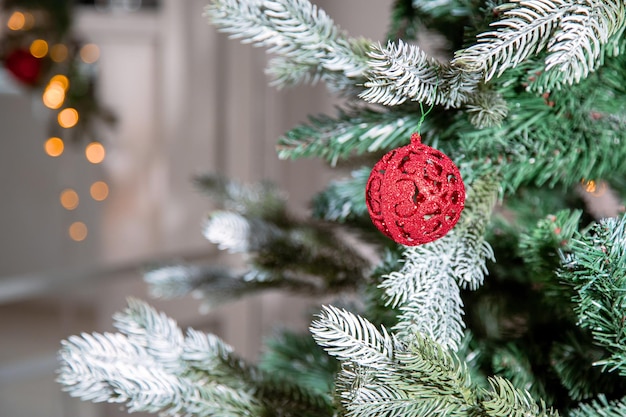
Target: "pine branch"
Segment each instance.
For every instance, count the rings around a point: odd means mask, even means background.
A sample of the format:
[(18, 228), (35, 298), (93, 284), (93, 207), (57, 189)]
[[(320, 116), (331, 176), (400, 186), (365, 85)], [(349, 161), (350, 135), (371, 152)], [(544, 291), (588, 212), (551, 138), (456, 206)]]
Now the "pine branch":
[(289, 380), (267, 375), (238, 358), (230, 347), (214, 335), (208, 335), (189, 329), (186, 337), (181, 339), (182, 333), (174, 321), (140, 301), (130, 300), (126, 313), (116, 315), (116, 326), (126, 334), (100, 334), (73, 336), (63, 342), (59, 355), (61, 365), (58, 380), (71, 395), (95, 402), (103, 401), (124, 403), (129, 411), (146, 411), (175, 417), (181, 415), (218, 415), (241, 416), (259, 415), (274, 416), (330, 416), (330, 403), (326, 395), (311, 391)]
[(460, 107), (463, 103), (468, 102), (475, 91), (480, 81), (479, 73), (464, 70), (448, 64), (441, 63), (429, 56), (417, 46), (408, 44), (400, 40), (397, 44), (390, 42), (385, 49), (380, 45), (370, 53), (370, 57), (368, 77), (369, 81), (365, 83), (366, 90), (359, 97), (366, 101), (391, 106), (401, 104), (408, 100), (421, 102), (430, 105), (442, 105), (446, 107)]
[(346, 38), (324, 11), (306, 0), (247, 1), (227, 0), (216, 0), (206, 8), (205, 14), (221, 31), (229, 33), (231, 37), (241, 39), (243, 43), (250, 43), (256, 46), (268, 48), (268, 52), (281, 56), (278, 60), (274, 60), (269, 71), (274, 74), (276, 83), (282, 85), (289, 85), (305, 81), (325, 80), (333, 90), (341, 91), (354, 86), (361, 79), (366, 68), (366, 53), (369, 49), (368, 42)]
[(367, 209), (364, 190), (371, 171), (369, 168), (362, 168), (352, 172), (351, 177), (346, 179), (332, 181), (327, 188), (316, 196), (313, 201), (313, 217), (329, 221), (344, 222), (353, 218), (358, 218), (366, 215)]
[(219, 305), (259, 291), (271, 289), (280, 289), (298, 293), (311, 294), (322, 290), (314, 283), (296, 279), (288, 274), (280, 274), (253, 268), (241, 271), (236, 271), (222, 267), (195, 265), (170, 265), (153, 269), (144, 273), (144, 281), (148, 284), (150, 295), (156, 298), (171, 299), (190, 295), (202, 301), (200, 308), (202, 312), (207, 312)]
[(375, 368), (357, 365), (350, 361), (344, 362), (342, 370), (338, 377), (337, 388), (348, 416), (355, 417), (362, 417), (374, 415), (397, 416), (443, 416), (456, 415), (460, 416), (475, 415), (471, 410), (477, 411), (477, 400), (466, 369), (453, 354), (431, 341), (417, 334), (408, 349), (398, 350), (394, 361), (389, 362), (385, 367)]
[(511, 384), (519, 389), (523, 389), (529, 392), (535, 398), (541, 398), (549, 402), (552, 398), (549, 398), (542, 381), (536, 377), (532, 364), (527, 352), (514, 343), (507, 343), (506, 345), (500, 346), (496, 346), (492, 355), (492, 369), (495, 374), (507, 379)]
[(266, 342), (259, 366), (265, 374), (276, 374), (292, 380), (296, 380), (302, 385), (320, 393), (331, 393), (334, 388), (334, 380), (338, 370), (339, 362), (333, 357), (329, 355), (316, 343), (314, 338), (309, 333), (301, 334), (285, 330)]
[(625, 397), (618, 401), (608, 401), (604, 395), (600, 395), (598, 399), (589, 404), (582, 404), (576, 409), (569, 413), (569, 417), (622, 417), (626, 416), (626, 397)]
[(261, 382), (262, 378), (254, 367), (248, 365), (242, 360), (236, 356), (232, 347), (213, 334), (208, 334), (191, 329), (189, 329), (186, 336), (184, 346), (180, 353), (180, 359), (191, 369), (198, 371), (202, 371), (202, 375), (210, 375), (211, 379), (225, 383), (238, 389), (248, 389), (250, 385), (253, 385)]
[(593, 344), (592, 337), (586, 332), (571, 332), (564, 341), (553, 346), (550, 355), (550, 360), (561, 383), (567, 390), (570, 398), (575, 401), (588, 400), (601, 393), (612, 398), (622, 395), (626, 390), (626, 380), (617, 373), (608, 374), (599, 367), (593, 365), (607, 355), (606, 350), (599, 346)]
[(558, 413), (546, 409), (544, 404), (537, 405), (527, 391), (517, 389), (506, 379), (499, 377), (489, 378), (491, 389), (478, 388), (471, 382), (468, 369), (454, 353), (421, 334), (415, 334), (409, 345), (395, 344), (385, 331), (381, 332), (365, 319), (334, 307), (326, 307), (318, 321), (314, 322), (311, 329), (317, 342), (342, 362), (342, 369), (337, 378), (337, 390), (348, 417), (364, 417), (374, 415), (382, 415), (391, 417), (432, 415), (437, 416), (558, 416)]
[(489, 90), (477, 92), (473, 97), (472, 101), (466, 104), (465, 110), (468, 115), (470, 123), (478, 129), (482, 129), (493, 126), (499, 126), (508, 114), (508, 108), (507, 103), (500, 94)]
[(486, 226), (497, 197), (498, 183), (490, 180), (476, 182), (468, 196), (464, 213), (455, 229), (442, 238), (428, 244), (406, 248), (404, 254), (405, 262), (402, 268), (385, 276), (380, 286), (385, 292), (385, 296), (388, 305), (394, 308), (399, 307), (401, 312), (398, 322), (394, 329), (403, 341), (416, 333), (423, 333), (445, 347), (456, 350), (463, 335), (462, 304), (459, 287), (475, 289), (481, 285), (487, 271), (486, 264), (487, 258), (493, 260), (493, 252), (485, 239)]
[(577, 293), (575, 309), (579, 319), (579, 326), (590, 329), (596, 342), (610, 351), (610, 356), (596, 363), (608, 371), (618, 371), (621, 376), (626, 375), (626, 322), (624, 312), (626, 305), (626, 217), (605, 219), (593, 226), (588, 234), (578, 234), (571, 244), (572, 253), (566, 258), (559, 275), (565, 282), (571, 285)]
[(251, 184), (242, 184), (236, 181), (229, 180), (219, 175), (210, 174), (206, 174), (195, 177), (194, 181), (197, 187), (215, 201), (229, 211), (233, 211), (245, 216), (278, 222), (281, 223), (289, 220), (286, 215), (286, 204), (287, 196), (273, 184), (268, 182), (262, 182)]
[(284, 238), (284, 234), (277, 225), (272, 224), (261, 219), (253, 218), (249, 219), (237, 213), (224, 211), (214, 211), (209, 216), (203, 227), (203, 235), (211, 242), (217, 245), (220, 250), (226, 250), (231, 253), (241, 253), (258, 252), (273, 240)]
[[(520, 255), (529, 266), (534, 275), (538, 277), (553, 277), (561, 262), (560, 250), (566, 250), (570, 240), (577, 231), (582, 215), (582, 211), (562, 210), (553, 215), (549, 215), (539, 221), (535, 228), (524, 234), (520, 238)], [(535, 279), (538, 281), (548, 281), (552, 279)]]
[(397, 356), (406, 373), (407, 380), (401, 381), (402, 387), (417, 394), (423, 392), (420, 397), (431, 401), (443, 397), (451, 410), (464, 415), (470, 415), (477, 411), (478, 399), (476, 387), (472, 383), (467, 366), (461, 362), (455, 353), (423, 335), (418, 335), (412, 341), (407, 350)]
[(159, 313), (145, 303), (135, 298), (128, 298), (128, 308), (122, 313), (116, 313), (113, 317), (115, 327), (128, 338), (130, 343), (144, 347), (149, 355), (153, 357), (164, 371), (176, 374), (184, 372), (186, 365), (179, 360), (183, 349), (184, 341), (183, 334), (174, 320), (168, 317), (163, 313)]
[(73, 336), (62, 342), (62, 348), (59, 353), (60, 367), (57, 381), (64, 385), (63, 389), (74, 397), (78, 397), (86, 401), (124, 403), (129, 411), (161, 412), (165, 415), (176, 416), (182, 413), (197, 414), (205, 414), (211, 410), (222, 410), (227, 415), (242, 416), (261, 413), (260, 405), (251, 397), (244, 392), (235, 390), (219, 384), (205, 384), (201, 386), (195, 382), (168, 372), (141, 346), (120, 334), (96, 334), (90, 335), (84, 333), (81, 337)]
[(192, 294), (204, 300), (210, 305), (216, 304), (236, 298), (255, 289), (249, 284), (252, 282), (273, 280), (271, 276), (264, 276), (260, 273), (245, 273), (237, 274), (233, 270), (220, 267), (193, 265), (169, 265), (152, 269), (144, 273), (144, 280), (149, 286), (150, 295), (156, 298), (172, 299)]
[[(478, 130), (468, 124), (466, 119), (459, 116), (447, 132), (441, 132), (440, 137), (459, 137), (459, 149), (468, 161), (476, 161), (472, 166), (479, 171), (496, 171), (502, 176), (504, 189), (511, 195), (522, 185), (548, 186), (553, 187), (558, 183), (567, 186), (577, 183), (583, 178), (594, 179), (608, 178), (623, 174), (625, 167), (623, 163), (625, 147), (617, 146), (621, 139), (620, 133), (625, 129), (626, 120), (623, 116), (626, 109), (625, 104), (624, 55), (607, 61), (600, 71), (593, 74), (574, 88), (561, 90), (558, 94), (545, 93), (541, 96), (514, 90), (518, 82), (514, 79), (503, 82), (499, 90), (509, 105), (509, 114), (501, 126)], [(525, 77), (526, 71), (520, 70), (519, 77)]]
[(317, 320), (312, 322), (310, 329), (317, 343), (324, 348), (331, 355), (342, 361), (350, 361), (360, 366), (379, 368), (385, 368), (394, 358), (397, 343), (383, 326), (380, 331), (367, 320), (348, 311), (331, 306), (324, 306)]
[(585, 78), (600, 65), (607, 45), (612, 38), (623, 32), (626, 24), (626, 3), (618, 1), (587, 0), (586, 4), (571, 5), (569, 11), (561, 20), (559, 29), (551, 40), (548, 46), (548, 54), (545, 61), (547, 71), (554, 69), (558, 70), (561, 83), (566, 84), (578, 83), (581, 79)]
[(526, 417), (530, 416), (545, 417), (558, 417), (558, 412), (551, 410), (546, 410), (545, 405), (543, 402), (538, 406), (528, 392), (517, 388), (509, 381), (500, 377), (496, 376), (489, 379), (492, 389), (491, 391), (486, 391), (486, 397), (481, 403), (489, 417)]
[(452, 261), (450, 254), (456, 252), (458, 248), (453, 245), (459, 241), (455, 239), (446, 239), (447, 236), (427, 245), (409, 248), (405, 252), (405, 263), (402, 269), (386, 276), (380, 286), (385, 290), (385, 296), (392, 307), (399, 307), (400, 311), (398, 322), (393, 329), (397, 332), (400, 339), (405, 340), (412, 338), (415, 333), (420, 333), (426, 335), (446, 347), (456, 349), (463, 335), (462, 304), (459, 287), (449, 269)]
[[(419, 113), (415, 111), (399, 112), (390, 112), (361, 108), (351, 108), (347, 111), (339, 110), (338, 117), (331, 117), (324, 115), (309, 118), (309, 123), (301, 125), (289, 131), (279, 139), (277, 148), (280, 159), (308, 157), (320, 157), (326, 159), (334, 166), (339, 159), (344, 159), (350, 156), (383, 151), (407, 144), (411, 134), (417, 130), (420, 119)], [(429, 120), (421, 126), (424, 132), (429, 129)]]
[[(302, 287), (299, 291), (320, 294), (354, 288), (358, 279), (364, 275), (368, 262), (353, 248), (331, 231), (325, 223), (312, 221), (308, 222), (292, 219), (285, 213), (279, 218), (274, 216), (282, 210), (274, 210), (271, 204), (269, 214), (260, 207), (249, 211), (247, 203), (240, 206), (241, 212), (216, 211), (211, 215), (204, 228), (204, 235), (221, 249), (248, 254), (251, 270), (242, 277), (247, 280), (259, 283), (256, 289), (264, 287), (285, 288), (298, 291), (298, 285)], [(248, 211), (254, 212), (258, 217), (244, 215)]]
[(626, 5), (619, 1), (586, 0), (574, 3), (563, 0), (518, 0), (519, 6), (503, 13), (503, 18), (491, 24), (494, 30), (481, 34), (478, 38), (478, 43), (466, 49), (457, 52), (453, 64), (471, 71), (484, 71), (485, 82), (496, 76), (501, 76), (505, 70), (513, 68), (542, 51), (547, 51), (545, 71), (559, 71), (557, 77), (560, 84), (571, 84), (579, 81), (597, 68), (603, 58), (604, 48), (612, 38), (624, 30)]

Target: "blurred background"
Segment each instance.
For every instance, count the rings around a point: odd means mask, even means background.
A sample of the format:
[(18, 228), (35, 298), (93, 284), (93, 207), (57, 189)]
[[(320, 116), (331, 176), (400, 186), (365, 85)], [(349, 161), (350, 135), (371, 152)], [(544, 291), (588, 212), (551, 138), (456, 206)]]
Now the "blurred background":
[[(55, 382), (56, 354), (61, 340), (79, 332), (112, 331), (111, 314), (124, 308), (128, 295), (143, 299), (177, 320), (179, 325), (216, 333), (247, 359), (256, 359), (263, 339), (278, 326), (305, 330), (315, 301), (277, 293), (261, 294), (200, 314), (198, 300), (157, 301), (149, 297), (141, 273), (144, 266), (158, 262), (201, 259), (222, 264), (234, 261), (201, 237), (201, 224), (212, 203), (193, 187), (192, 179), (195, 174), (215, 172), (246, 182), (271, 180), (287, 191), (292, 212), (306, 214), (308, 199), (336, 175), (317, 160), (279, 161), (273, 149), (278, 136), (306, 119), (307, 114), (331, 113), (339, 102), (321, 86), (306, 86), (280, 91), (268, 86), (265, 51), (237, 43), (216, 32), (202, 15), (207, 0), (85, 0), (71, 4), (71, 30), (82, 42), (74, 48), (82, 61), (78, 68), (87, 74), (90, 101), (76, 115), (99, 114), (105, 120), (82, 132), (58, 115), (65, 106), (55, 108), (53, 87), (47, 98), (42, 88), (33, 88), (26, 63), (32, 56), (13, 54), (13, 67), (6, 62), (0, 70), (0, 363), (0, 417), (113, 417), (127, 414), (117, 406), (85, 403), (69, 398)], [(391, 0), (314, 1), (352, 36), (364, 36), (383, 43)], [(28, 13), (35, 0), (4, 1), (1, 31), (4, 57), (17, 48), (11, 42), (42, 16)], [(39, 52), (31, 43), (30, 55), (63, 53), (54, 44)], [(114, 114), (115, 123), (106, 121)]]

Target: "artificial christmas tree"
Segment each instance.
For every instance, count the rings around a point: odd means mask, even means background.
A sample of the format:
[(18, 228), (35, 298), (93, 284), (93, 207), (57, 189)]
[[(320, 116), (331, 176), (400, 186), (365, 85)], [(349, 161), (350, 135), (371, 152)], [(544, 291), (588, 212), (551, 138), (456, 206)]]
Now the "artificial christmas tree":
[[(626, 106), (626, 3), (622, 0), (532, 0), (509, 3), (469, 1), (395, 1), (387, 46), (347, 37), (324, 12), (305, 0), (215, 0), (205, 11), (212, 23), (241, 41), (268, 48), (275, 56), (268, 68), (278, 86), (321, 80), (349, 102), (336, 116), (317, 117), (287, 133), (277, 145), (280, 158), (321, 157), (332, 163), (366, 154), (372, 161), (347, 179), (333, 183), (313, 200), (311, 220), (296, 219), (287, 212), (283, 195), (269, 184), (243, 185), (215, 176), (200, 177), (197, 183), (225, 206), (207, 219), (203, 234), (222, 249), (248, 254), (245, 273), (193, 265), (173, 265), (146, 273), (147, 284), (160, 296), (181, 296), (195, 290), (220, 301), (271, 287), (317, 294), (357, 292), (363, 301), (350, 306), (324, 306), (311, 323), (311, 335), (286, 334), (269, 343), (259, 366), (245, 363), (219, 338), (189, 329), (185, 335), (172, 320), (138, 300), (130, 300), (128, 309), (114, 317), (118, 333), (74, 336), (63, 342), (59, 380), (70, 394), (87, 400), (125, 403), (130, 411), (142, 410), (166, 415), (457, 416), (626, 416), (626, 220), (620, 207), (611, 218), (595, 219), (587, 201), (601, 179), (619, 193), (624, 190)], [(410, 152), (443, 152), (457, 168), (450, 183), (465, 184), (464, 208), (456, 225), (423, 244), (403, 247), (379, 232), (368, 216), (374, 196), (398, 192), (367, 187), (370, 172), (382, 154), (404, 146), (414, 132), (420, 132), (423, 144)], [(441, 59), (428, 56), (414, 41), (423, 27), (440, 33), (448, 46)], [(352, 230), (379, 250), (381, 260), (375, 263), (342, 240), (336, 228)], [(433, 161), (418, 164), (406, 154), (390, 166), (401, 174), (432, 178)], [(403, 214), (416, 212), (421, 200), (419, 186), (402, 195)], [(388, 165), (374, 171), (386, 178)], [(384, 217), (399, 229), (398, 219)], [(428, 212), (422, 222), (440, 214)]]

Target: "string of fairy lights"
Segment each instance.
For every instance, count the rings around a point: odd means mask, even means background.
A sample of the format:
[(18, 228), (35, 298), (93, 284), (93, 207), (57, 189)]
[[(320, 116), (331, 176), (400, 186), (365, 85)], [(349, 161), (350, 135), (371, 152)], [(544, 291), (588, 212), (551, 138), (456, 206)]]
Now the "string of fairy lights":
[[(79, 122), (81, 115), (76, 108), (68, 106), (66, 102), (71, 80), (65, 75), (60, 73), (55, 73), (50, 76), (41, 94), (41, 98), (43, 105), (52, 111), (56, 112), (56, 122), (62, 131), (74, 128)], [(73, 188), (63, 188), (59, 194), (59, 203), (66, 211), (74, 211), (79, 207), (82, 199), (91, 197), (96, 202), (103, 202), (109, 196), (109, 186), (105, 181), (99, 180), (94, 182), (89, 186), (88, 195)], [(31, 41), (28, 51), (34, 58), (43, 59), (50, 59), (53, 63), (61, 64), (70, 58), (68, 46), (62, 43), (56, 43), (51, 45), (44, 39), (37, 38)], [(7, 21), (6, 25), (10, 32), (29, 31), (35, 24), (35, 18), (33, 14), (27, 11), (16, 10), (12, 12)], [(106, 154), (105, 146), (100, 141), (92, 141), (84, 146), (84, 156), (89, 163), (96, 165), (104, 161)], [(49, 157), (56, 158), (61, 157), (66, 150), (66, 142), (59, 136), (49, 136), (43, 146), (45, 152)], [(67, 228), (67, 236), (72, 240), (78, 242), (84, 241), (88, 235), (88, 228), (85, 222), (75, 219)], [(81, 46), (78, 54), (83, 64), (93, 64), (97, 62), (100, 56), (100, 50), (96, 44), (90, 43)]]

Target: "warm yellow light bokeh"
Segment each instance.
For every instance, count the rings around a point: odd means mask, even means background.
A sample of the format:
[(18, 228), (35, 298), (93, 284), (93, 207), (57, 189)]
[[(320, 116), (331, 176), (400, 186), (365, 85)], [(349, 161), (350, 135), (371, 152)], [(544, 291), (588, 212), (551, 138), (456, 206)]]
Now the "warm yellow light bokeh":
[(106, 153), (104, 146), (98, 142), (93, 142), (86, 146), (85, 153), (86, 157), (88, 161), (94, 164), (98, 164), (104, 160)]
[(97, 201), (104, 201), (107, 197), (109, 192), (109, 188), (107, 184), (103, 181), (97, 181), (92, 184), (90, 188), (90, 193), (93, 199)]
[(72, 108), (66, 108), (59, 112), (58, 117), (58, 122), (61, 127), (66, 128), (70, 128), (76, 125), (79, 119), (79, 115), (76, 109)]
[(99, 47), (95, 44), (85, 44), (80, 50), (80, 56), (83, 62), (90, 64), (95, 62), (99, 59), (100, 53)]
[(7, 24), (7, 27), (11, 30), (20, 30), (24, 28), (26, 20), (25, 16), (22, 12), (16, 11), (9, 17)]
[(50, 49), (50, 57), (53, 61), (58, 63), (62, 62), (66, 60), (69, 54), (67, 46), (63, 44), (54, 44)]
[(87, 237), (88, 231), (87, 226), (82, 222), (77, 221), (71, 224), (68, 230), (69, 235), (71, 239), (78, 242), (83, 241)]
[(61, 192), (60, 196), (60, 200), (61, 204), (65, 209), (69, 210), (73, 210), (78, 207), (79, 203), (79, 197), (77, 193), (72, 189), (66, 189)]
[(60, 74), (56, 74), (50, 79), (49, 84), (51, 86), (55, 85), (60, 87), (65, 91), (67, 91), (69, 87), (69, 80), (66, 75)]
[(51, 137), (45, 142), (44, 147), (46, 154), (52, 157), (58, 157), (63, 153), (64, 149), (64, 144), (63, 140), (57, 137)]
[(592, 193), (596, 191), (596, 182), (593, 180), (589, 180), (584, 183), (585, 187), (585, 191), (589, 193)]
[(42, 98), (43, 102), (45, 106), (51, 109), (57, 109), (61, 107), (65, 99), (65, 91), (59, 84), (53, 84), (48, 86), (44, 91)]
[(42, 58), (47, 55), (48, 51), (48, 43), (44, 40), (40, 39), (36, 39), (31, 43), (30, 48), (30, 52), (34, 57), (38, 58)]
[(25, 21), (24, 25), (23, 30), (28, 30), (32, 29), (35, 23), (35, 18), (33, 14), (27, 11), (24, 14)]

